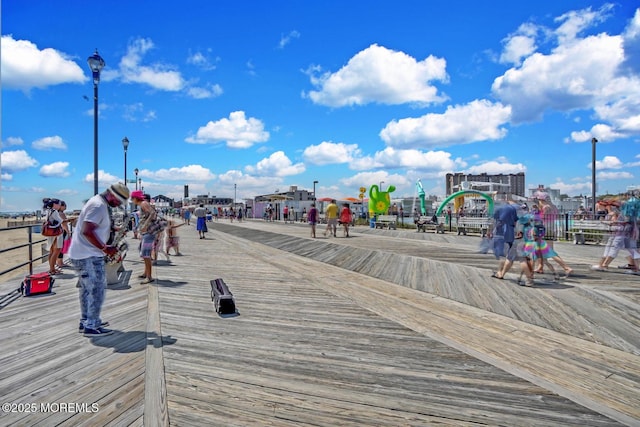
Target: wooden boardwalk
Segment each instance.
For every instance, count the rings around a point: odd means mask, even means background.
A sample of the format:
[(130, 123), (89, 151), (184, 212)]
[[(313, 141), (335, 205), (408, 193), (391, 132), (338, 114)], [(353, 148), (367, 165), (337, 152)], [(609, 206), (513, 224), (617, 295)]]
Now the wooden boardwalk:
[[(116, 332), (110, 337), (87, 339), (77, 332), (78, 306), (74, 272), (57, 277), (53, 295), (13, 299), (19, 278), (0, 284), (0, 403), (14, 404), (0, 413), (0, 425), (293, 426), (556, 425), (561, 426), (640, 425), (640, 279), (636, 276), (588, 271), (602, 248), (558, 245), (557, 249), (576, 271), (565, 282), (526, 288), (490, 277), (494, 257), (475, 253), (478, 238), (358, 228), (352, 238), (310, 239), (306, 226), (252, 221), (240, 224), (212, 223), (206, 240), (200, 240), (192, 227), (180, 228), (182, 257), (161, 258), (153, 272), (159, 280), (152, 285), (140, 285), (135, 278), (143, 269), (133, 250), (125, 262), (126, 273), (121, 283), (109, 286), (103, 314)], [(211, 302), (209, 280), (222, 277), (236, 296), (237, 316), (217, 316)]]

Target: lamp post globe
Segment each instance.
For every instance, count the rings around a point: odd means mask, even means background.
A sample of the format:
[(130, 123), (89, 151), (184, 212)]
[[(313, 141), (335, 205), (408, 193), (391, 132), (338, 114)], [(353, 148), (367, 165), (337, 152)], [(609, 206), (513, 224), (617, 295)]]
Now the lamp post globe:
[(92, 72), (94, 91), (94, 195), (98, 193), (98, 85), (100, 81), (100, 71), (105, 67), (105, 62), (96, 49), (95, 53), (87, 59), (88, 65)]

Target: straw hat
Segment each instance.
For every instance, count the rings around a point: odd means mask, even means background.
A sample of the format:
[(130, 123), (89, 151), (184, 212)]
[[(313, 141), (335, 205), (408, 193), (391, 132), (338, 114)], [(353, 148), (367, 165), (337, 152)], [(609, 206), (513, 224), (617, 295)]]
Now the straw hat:
[(124, 184), (120, 183), (115, 183), (110, 186), (107, 190), (123, 204), (127, 202), (130, 193), (128, 188)]

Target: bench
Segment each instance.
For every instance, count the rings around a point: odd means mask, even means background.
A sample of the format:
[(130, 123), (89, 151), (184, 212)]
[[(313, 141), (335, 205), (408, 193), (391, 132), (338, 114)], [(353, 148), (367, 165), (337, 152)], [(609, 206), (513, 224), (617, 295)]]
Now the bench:
[(458, 235), (467, 235), (467, 232), (473, 232), (480, 233), (483, 238), (487, 235), (491, 222), (489, 218), (481, 217), (461, 217), (456, 220), (456, 226)]
[(394, 215), (378, 215), (375, 222), (376, 228), (382, 229), (386, 227), (389, 229), (394, 229), (394, 231), (397, 227), (397, 217)]
[(569, 235), (572, 236), (574, 244), (585, 244), (586, 240), (592, 241), (599, 244), (607, 234), (611, 232), (611, 227), (609, 223), (598, 220), (573, 220), (570, 224), (568, 230)]
[(429, 230), (433, 229), (436, 234), (444, 234), (445, 232), (444, 223), (433, 222), (431, 217), (424, 216), (420, 216), (415, 222), (417, 228), (417, 232), (426, 232), (429, 228)]

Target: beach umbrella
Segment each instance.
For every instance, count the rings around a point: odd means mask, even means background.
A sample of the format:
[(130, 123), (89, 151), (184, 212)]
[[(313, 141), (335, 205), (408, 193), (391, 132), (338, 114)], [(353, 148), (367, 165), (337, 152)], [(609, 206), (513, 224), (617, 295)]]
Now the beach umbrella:
[(354, 203), (359, 203), (362, 201), (358, 198), (351, 197), (347, 197), (340, 200), (345, 201), (346, 201)]

